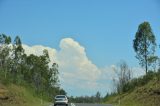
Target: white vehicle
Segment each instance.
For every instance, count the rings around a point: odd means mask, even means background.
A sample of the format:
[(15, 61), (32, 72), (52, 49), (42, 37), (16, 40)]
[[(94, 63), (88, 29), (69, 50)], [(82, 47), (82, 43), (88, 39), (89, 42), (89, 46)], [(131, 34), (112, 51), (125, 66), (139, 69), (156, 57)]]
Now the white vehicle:
[(54, 106), (61, 105), (69, 106), (68, 105), (68, 100), (66, 96), (64, 95), (58, 95), (55, 97), (55, 101)]

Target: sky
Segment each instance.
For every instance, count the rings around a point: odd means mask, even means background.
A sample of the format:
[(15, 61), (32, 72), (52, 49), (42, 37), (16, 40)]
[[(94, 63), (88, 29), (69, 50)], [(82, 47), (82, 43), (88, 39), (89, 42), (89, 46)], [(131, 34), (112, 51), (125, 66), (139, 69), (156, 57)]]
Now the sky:
[[(112, 77), (114, 77), (114, 73), (112, 69), (119, 61), (124, 60), (128, 63), (129, 66), (136, 70), (133, 74), (140, 75), (144, 73), (137, 70), (141, 70), (135, 57), (135, 53), (132, 46), (133, 40), (139, 24), (147, 20), (150, 23), (157, 40), (158, 45), (160, 42), (160, 1), (158, 0), (89, 0), (0, 0), (0, 32), (10, 36), (14, 39), (18, 35), (19, 35), (24, 45), (25, 50), (28, 55), (32, 53), (38, 55), (40, 55), (44, 48), (49, 51), (52, 62), (57, 62), (59, 65), (60, 76), (61, 86), (67, 91), (68, 95), (78, 96), (83, 95), (92, 95), (99, 91), (103, 94), (112, 91)], [(160, 52), (157, 52), (158, 55)]]

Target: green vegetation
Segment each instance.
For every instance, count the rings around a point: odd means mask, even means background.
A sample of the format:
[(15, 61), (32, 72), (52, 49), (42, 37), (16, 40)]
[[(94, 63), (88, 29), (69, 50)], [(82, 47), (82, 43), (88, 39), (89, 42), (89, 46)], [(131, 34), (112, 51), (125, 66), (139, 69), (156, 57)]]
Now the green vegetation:
[(41, 99), (35, 94), (34, 89), (29, 87), (23, 86), (12, 84), (6, 85), (0, 84), (0, 106), (49, 106), (50, 103), (47, 101), (45, 101)]
[(69, 97), (69, 101), (73, 102), (74, 103), (98, 103), (102, 102), (103, 97), (102, 99), (100, 92), (98, 91), (95, 95), (91, 96), (87, 96), (73, 97), (74, 96)]
[(136, 78), (132, 80), (132, 81), (128, 83), (129, 85), (127, 86), (130, 86), (127, 91), (119, 93), (114, 93), (106, 95), (106, 97), (104, 99), (105, 103), (110, 104), (112, 104), (120, 106), (158, 106), (160, 103), (160, 71), (158, 72), (150, 72), (146, 75), (139, 78)]
[(132, 81), (131, 80), (131, 71), (132, 71), (128, 66), (126, 62), (122, 61), (121, 62), (119, 65), (119, 67), (115, 68), (114, 71), (115, 71), (117, 75), (117, 76), (115, 77), (119, 79), (117, 81), (114, 77), (113, 82), (115, 87), (114, 91), (115, 89), (115, 92), (119, 93), (124, 92), (129, 89), (125, 88), (128, 86), (128, 82)]
[[(17, 35), (13, 43), (12, 44), (11, 39), (10, 37), (5, 35), (6, 34), (1, 34), (0, 37), (0, 84), (6, 85), (9, 91), (12, 84), (13, 85), (18, 87), (18, 89), (14, 91), (18, 92), (19, 86), (21, 90), (26, 88), (28, 91), (24, 94), (27, 94), (27, 92), (32, 91), (31, 93), (35, 95), (40, 99), (43, 100), (48, 101), (52, 101), (54, 96), (57, 94), (66, 94), (66, 92), (62, 89), (59, 87), (59, 83), (58, 74), (59, 74), (58, 69), (58, 65), (55, 63), (52, 64), (52, 66), (49, 66), (50, 60), (49, 55), (47, 50), (45, 50), (43, 51), (43, 55), (39, 56), (32, 54), (28, 56), (25, 53), (20, 39)], [(11, 96), (8, 96), (8, 100), (9, 98)], [(28, 96), (30, 96), (29, 93)]]
[(139, 64), (144, 68), (145, 68), (146, 75), (142, 76), (141, 76), (138, 78), (132, 78), (131, 72), (132, 72), (128, 66), (125, 62), (121, 62), (119, 67), (114, 71), (118, 73), (117, 74), (118, 80), (114, 79), (113, 78), (114, 86), (114, 90), (111, 94), (107, 94), (104, 99), (104, 102), (110, 104), (114, 104), (120, 106), (159, 106), (160, 102), (160, 58), (159, 60), (158, 56), (155, 56), (156, 44), (156, 38), (153, 33), (149, 23), (147, 22), (143, 22), (143, 23), (139, 25), (138, 30), (135, 35), (135, 39), (133, 41), (133, 47), (136, 53), (136, 57), (139, 61)]
[[(143, 22), (143, 23), (139, 25), (138, 30), (135, 35), (135, 39), (133, 41), (133, 47), (137, 55), (136, 54), (136, 58), (140, 61), (139, 62), (142, 67), (145, 67), (146, 75), (148, 71), (148, 66), (152, 64), (149, 64), (153, 62), (152, 60), (156, 61), (155, 60), (156, 58), (153, 59), (155, 51), (156, 45), (155, 39), (156, 41), (156, 39), (153, 33), (150, 25), (149, 22)], [(152, 59), (150, 59), (151, 57)]]

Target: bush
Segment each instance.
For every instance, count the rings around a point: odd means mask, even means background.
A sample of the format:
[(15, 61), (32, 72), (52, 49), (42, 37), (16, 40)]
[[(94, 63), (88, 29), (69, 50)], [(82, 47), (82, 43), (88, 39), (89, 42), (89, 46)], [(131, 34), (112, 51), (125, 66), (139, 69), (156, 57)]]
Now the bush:
[(136, 87), (142, 86), (146, 84), (150, 81), (154, 79), (155, 77), (159, 79), (157, 80), (160, 80), (160, 72), (154, 72), (150, 71), (147, 73), (148, 74), (141, 77), (132, 79), (132, 80), (125, 84), (123, 88), (123, 92), (126, 92), (132, 90)]

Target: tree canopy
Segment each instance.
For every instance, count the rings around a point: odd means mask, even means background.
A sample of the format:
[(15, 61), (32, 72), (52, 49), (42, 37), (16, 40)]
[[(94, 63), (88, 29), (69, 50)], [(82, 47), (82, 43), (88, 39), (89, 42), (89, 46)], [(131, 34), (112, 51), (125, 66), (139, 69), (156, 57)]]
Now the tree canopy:
[(148, 71), (149, 61), (148, 61), (151, 56), (154, 56), (156, 45), (156, 39), (154, 34), (153, 33), (150, 25), (149, 22), (144, 22), (140, 24), (137, 31), (135, 35), (135, 39), (133, 41), (133, 47), (136, 53), (136, 57), (139, 61), (139, 64), (143, 67), (145, 67), (146, 74)]

